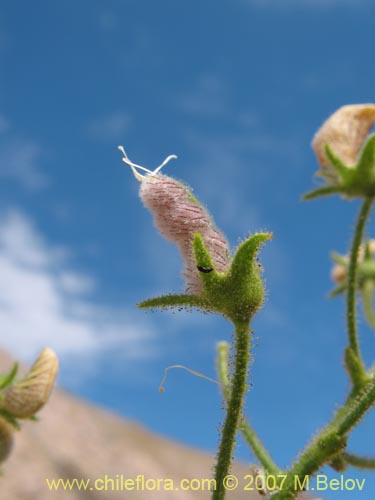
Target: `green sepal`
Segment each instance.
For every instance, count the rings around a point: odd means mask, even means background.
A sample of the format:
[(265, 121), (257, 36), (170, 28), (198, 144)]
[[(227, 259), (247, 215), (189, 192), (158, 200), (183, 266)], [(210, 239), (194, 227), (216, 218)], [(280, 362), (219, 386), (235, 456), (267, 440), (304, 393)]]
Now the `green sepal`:
[(272, 239), (272, 234), (268, 233), (259, 233), (250, 237), (241, 244), (238, 247), (232, 261), (230, 272), (232, 279), (242, 281), (249, 280), (254, 272), (254, 267), (258, 266), (254, 261), (259, 247), (267, 240)]
[(340, 179), (345, 182), (352, 169), (345, 165), (339, 157), (335, 155), (328, 143), (324, 145), (326, 146), (324, 147), (326, 155), (330, 162), (332, 167), (334, 168), (339, 176)]
[(375, 196), (375, 134), (371, 134), (368, 138), (362, 149), (359, 159), (355, 165), (347, 165), (333, 152), (328, 144), (325, 145), (325, 152), (331, 166), (336, 172), (338, 176), (337, 182), (333, 185), (329, 184), (308, 193), (302, 198), (305, 200), (310, 200), (321, 196), (325, 196), (337, 193), (341, 193), (344, 197), (351, 198), (363, 197), (364, 198)]
[(19, 366), (17, 362), (15, 362), (9, 372), (5, 374), (1, 374), (0, 377), (0, 390), (2, 390), (6, 388), (12, 384), (17, 374)]
[(348, 266), (348, 258), (339, 254), (339, 253), (336, 252), (335, 251), (331, 252), (331, 256), (332, 260), (336, 263), (344, 266)]
[(169, 294), (149, 299), (143, 301), (138, 304), (138, 307), (143, 309), (150, 308), (161, 308), (163, 309), (179, 307), (184, 308), (198, 308), (206, 311), (209, 309), (209, 305), (203, 300), (199, 296), (190, 294)]
[[(228, 318), (236, 324), (249, 322), (254, 313), (263, 305), (264, 293), (259, 267), (255, 260), (256, 254), (261, 244), (273, 236), (268, 233), (258, 233), (248, 238), (238, 247), (232, 260), (230, 269), (225, 273), (217, 273), (214, 268), (211, 273), (201, 273), (203, 287), (202, 298), (211, 305), (211, 310), (223, 315)], [(196, 233), (194, 238), (193, 247), (197, 266), (208, 266), (213, 268), (212, 260), (200, 234)]]
[(200, 234), (195, 233), (193, 243), (193, 249), (196, 264), (198, 268), (209, 268), (210, 272), (201, 272), (200, 276), (202, 281), (203, 289), (200, 295), (184, 294), (171, 294), (149, 299), (137, 305), (141, 308), (197, 308), (206, 312), (212, 312), (224, 315), (236, 324), (249, 322), (252, 316), (263, 304), (264, 292), (260, 276), (259, 266), (255, 261), (256, 254), (261, 244), (272, 237), (270, 233), (258, 233), (245, 240), (238, 248), (232, 260), (230, 269), (225, 273), (218, 273), (215, 269), (211, 256)]
[(371, 197), (375, 195), (375, 133), (369, 137), (362, 150), (359, 160), (355, 166), (349, 169), (350, 171), (344, 180), (342, 186), (343, 191), (350, 197)]
[(195, 261), (197, 268), (205, 268), (212, 269), (212, 271), (208, 273), (200, 273), (200, 275), (204, 288), (208, 290), (218, 287), (224, 278), (224, 274), (219, 274), (216, 270), (208, 250), (205, 246), (203, 239), (199, 233), (195, 233), (193, 241), (193, 249), (194, 253)]
[(347, 287), (347, 286), (346, 282), (344, 282), (339, 285), (330, 292), (329, 292), (328, 296), (329, 298), (333, 298), (338, 296), (342, 294), (346, 291)]
[(309, 192), (302, 196), (302, 200), (304, 201), (308, 201), (319, 197), (332, 195), (335, 194), (341, 193), (343, 192), (341, 188), (337, 186), (324, 186), (322, 187)]
[(357, 164), (356, 171), (360, 179), (362, 177), (373, 182), (371, 183), (373, 184), (375, 180), (375, 134), (373, 134), (368, 137), (367, 141), (364, 146), (361, 153), (360, 158)]

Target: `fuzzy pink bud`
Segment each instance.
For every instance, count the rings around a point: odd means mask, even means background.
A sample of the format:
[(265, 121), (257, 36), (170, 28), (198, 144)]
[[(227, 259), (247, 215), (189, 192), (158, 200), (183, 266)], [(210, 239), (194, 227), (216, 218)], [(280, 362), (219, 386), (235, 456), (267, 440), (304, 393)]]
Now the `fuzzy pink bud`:
[[(209, 252), (217, 272), (224, 272), (229, 269), (230, 261), (230, 254), (228, 244), (224, 236), (216, 227), (212, 219), (207, 211), (192, 194), (189, 188), (182, 183), (172, 178), (159, 173), (162, 167), (171, 159), (176, 157), (172, 155), (165, 160), (155, 171), (150, 171), (131, 162), (122, 147), (120, 149), (124, 155), (124, 162), (130, 165), (136, 178), (141, 182), (140, 191), (140, 197), (144, 205), (153, 213), (155, 225), (166, 239), (177, 244), (184, 261), (184, 277), (186, 281), (186, 289), (187, 293), (198, 295), (202, 290), (202, 282), (195, 262), (192, 243), (195, 233), (200, 233)], [(139, 170), (145, 171), (147, 175), (140, 175)]]

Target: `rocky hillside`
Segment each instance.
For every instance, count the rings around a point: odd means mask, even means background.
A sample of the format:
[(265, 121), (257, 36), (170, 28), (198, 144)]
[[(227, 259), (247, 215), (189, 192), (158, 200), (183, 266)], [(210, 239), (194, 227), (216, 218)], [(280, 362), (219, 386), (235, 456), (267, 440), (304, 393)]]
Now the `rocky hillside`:
[[(114, 479), (117, 475), (134, 479), (140, 474), (147, 478), (170, 478), (174, 480), (176, 488), (181, 478), (212, 478), (213, 459), (206, 454), (183, 446), (156, 435), (138, 425), (75, 398), (58, 388), (52, 396), (48, 405), (40, 413), (41, 421), (37, 423), (25, 422), (21, 432), (16, 434), (15, 446), (10, 457), (3, 465), (3, 475), (1, 479), (1, 498), (12, 500), (86, 499), (91, 500), (112, 498), (142, 500), (153, 499), (194, 500), (210, 498), (210, 494), (206, 491), (98, 491), (89, 487), (86, 491), (75, 488), (71, 491), (51, 491), (46, 484), (46, 479), (91, 479), (102, 478), (106, 475)], [(228, 495), (228, 498), (253, 500), (263, 498), (257, 493), (238, 491)], [(4, 354), (0, 354), (0, 364), (3, 371), (11, 365), (11, 360)], [(234, 472), (242, 476), (249, 472), (246, 467), (237, 466)]]

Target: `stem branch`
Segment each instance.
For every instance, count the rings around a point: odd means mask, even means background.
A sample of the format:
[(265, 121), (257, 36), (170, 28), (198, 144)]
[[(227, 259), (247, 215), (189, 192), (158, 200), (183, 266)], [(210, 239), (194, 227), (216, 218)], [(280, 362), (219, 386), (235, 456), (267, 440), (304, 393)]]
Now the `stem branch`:
[(361, 469), (370, 470), (375, 470), (375, 458), (360, 456), (353, 454), (345, 452), (341, 456), (347, 464)]
[[(299, 491), (298, 485), (301, 485), (306, 477), (316, 473), (321, 467), (343, 451), (346, 444), (346, 436), (351, 429), (358, 423), (375, 402), (375, 379), (373, 378), (355, 393), (351, 393), (342, 408), (338, 411), (333, 419), (321, 432), (306, 449), (288, 472), (287, 477), (283, 485), (283, 489), (273, 496), (273, 500), (293, 500), (297, 495)], [(299, 483), (296, 478), (300, 479)]]

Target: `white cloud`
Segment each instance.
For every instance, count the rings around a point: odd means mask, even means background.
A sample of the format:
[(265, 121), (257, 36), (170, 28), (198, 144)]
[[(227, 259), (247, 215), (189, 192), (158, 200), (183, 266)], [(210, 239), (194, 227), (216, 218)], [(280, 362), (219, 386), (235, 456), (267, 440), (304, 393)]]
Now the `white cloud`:
[[(94, 300), (92, 293), (95, 288), (95, 281), (92, 277), (78, 273), (70, 268), (65, 249), (53, 246), (44, 239), (29, 218), (19, 211), (12, 210), (0, 218), (0, 312), (1, 346), (22, 358), (31, 359), (43, 346), (49, 346), (65, 359), (85, 360), (89, 366), (100, 355), (113, 353), (122, 360), (131, 361), (152, 357), (157, 351), (154, 344), (154, 333), (145, 321), (133, 318), (133, 314), (123, 309), (119, 310)], [(87, 370), (87, 366), (83, 366), (83, 370)]]
[[(40, 167), (40, 159), (43, 152), (40, 146), (33, 141), (29, 140), (22, 140), (17, 137), (5, 135), (0, 139), (0, 178), (10, 179), (19, 183), (27, 189), (36, 190), (43, 188), (48, 184), (48, 180)], [(8, 123), (4, 122), (5, 126)]]
[(117, 141), (123, 139), (124, 134), (127, 132), (131, 123), (131, 119), (128, 113), (121, 111), (116, 111), (104, 116), (93, 119), (87, 128), (89, 136), (95, 140), (112, 141), (116, 140)]

